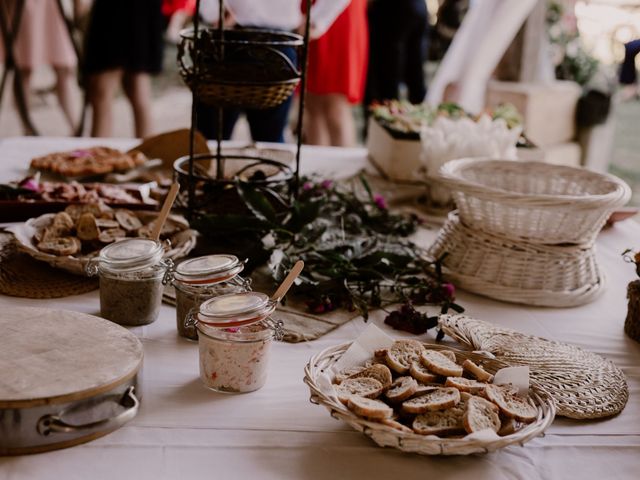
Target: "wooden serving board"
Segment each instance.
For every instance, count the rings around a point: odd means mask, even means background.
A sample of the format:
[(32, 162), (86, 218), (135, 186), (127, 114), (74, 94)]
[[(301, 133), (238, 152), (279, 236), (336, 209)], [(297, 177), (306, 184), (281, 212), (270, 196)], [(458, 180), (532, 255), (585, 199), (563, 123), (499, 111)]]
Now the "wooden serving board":
[(136, 375), (142, 365), (143, 351), (141, 343), (136, 336), (120, 326), (106, 320), (78, 312), (21, 307), (10, 307), (0, 310), (0, 398), (0, 408), (27, 408), (48, 404), (65, 403), (90, 397), (106, 392)]

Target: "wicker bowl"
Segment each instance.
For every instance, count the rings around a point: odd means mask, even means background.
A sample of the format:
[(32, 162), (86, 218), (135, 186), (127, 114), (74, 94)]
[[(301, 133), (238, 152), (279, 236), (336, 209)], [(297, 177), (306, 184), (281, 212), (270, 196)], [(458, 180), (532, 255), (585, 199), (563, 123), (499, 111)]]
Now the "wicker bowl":
[(178, 48), (178, 59), (181, 76), (199, 101), (212, 106), (257, 109), (271, 108), (279, 105), (289, 98), (299, 83), (301, 76), (299, 68), (284, 52), (288, 49), (302, 47), (303, 41), (301, 36), (288, 32), (251, 29), (223, 30), (221, 36), (218, 28), (200, 28), (196, 42), (193, 28), (183, 30)]
[(530, 305), (556, 307), (572, 307), (593, 301), (605, 290), (605, 277), (597, 265), (594, 245), (542, 245), (503, 238), (469, 228), (462, 224), (456, 212), (452, 212), (427, 252), (435, 259), (446, 253), (443, 264), (446, 277), (465, 290), (499, 300)]
[[(344, 421), (356, 430), (365, 434), (381, 447), (393, 447), (405, 452), (427, 455), (466, 455), (478, 453), (488, 453), (510, 445), (520, 445), (542, 434), (553, 421), (555, 414), (555, 406), (553, 401), (540, 387), (532, 383), (529, 394), (529, 399), (538, 409), (537, 419), (514, 433), (494, 440), (486, 440), (458, 438), (441, 438), (400, 431), (379, 423), (367, 420), (352, 413), (339, 401), (325, 394), (319, 386), (319, 377), (330, 368), (341, 357), (351, 344), (346, 343), (323, 350), (311, 358), (306, 366), (304, 380), (311, 392), (310, 401), (317, 405), (321, 405), (328, 409), (332, 417)], [(470, 359), (492, 373), (509, 365), (476, 353), (456, 351), (457, 360)], [(451, 349), (445, 346), (426, 344), (427, 348), (436, 350)]]
[(565, 243), (582, 244), (592, 242), (612, 211), (625, 204), (630, 199), (631, 191), (627, 184), (612, 175), (597, 173), (584, 169), (537, 162), (523, 162), (504, 160), (468, 158), (451, 161), (442, 166), (437, 179), (452, 190), (462, 223), (469, 227), (506, 238), (540, 244), (561, 244)]

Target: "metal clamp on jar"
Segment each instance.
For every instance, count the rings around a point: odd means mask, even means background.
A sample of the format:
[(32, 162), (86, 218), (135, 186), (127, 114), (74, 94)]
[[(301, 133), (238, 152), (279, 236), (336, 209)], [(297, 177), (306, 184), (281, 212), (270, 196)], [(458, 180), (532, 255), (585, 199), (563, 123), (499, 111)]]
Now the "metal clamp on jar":
[(104, 318), (122, 325), (133, 326), (145, 325), (151, 323), (157, 319), (163, 296), (163, 279), (167, 270), (173, 266), (171, 260), (162, 260), (164, 249), (161, 242), (144, 238), (132, 238), (115, 242), (102, 248), (98, 256), (87, 265), (87, 272), (92, 275), (99, 274), (100, 280), (100, 315)]
[(190, 312), (187, 323), (195, 325), (198, 331), (200, 377), (205, 386), (215, 391), (238, 393), (250, 392), (261, 388), (266, 381), (272, 340), (281, 340), (283, 336), (282, 321), (273, 321), (270, 317), (278, 303), (259, 291), (223, 295), (210, 299), (201, 304), (199, 309)]
[(193, 324), (187, 325), (187, 316), (192, 309), (197, 309), (205, 300), (225, 294), (242, 292), (250, 290), (250, 279), (244, 279), (238, 275), (244, 268), (244, 264), (234, 255), (219, 254), (199, 257), (182, 262), (175, 269), (170, 272), (166, 281), (174, 286), (176, 294), (176, 311), (177, 329), (180, 336), (193, 340), (198, 340), (198, 332)]

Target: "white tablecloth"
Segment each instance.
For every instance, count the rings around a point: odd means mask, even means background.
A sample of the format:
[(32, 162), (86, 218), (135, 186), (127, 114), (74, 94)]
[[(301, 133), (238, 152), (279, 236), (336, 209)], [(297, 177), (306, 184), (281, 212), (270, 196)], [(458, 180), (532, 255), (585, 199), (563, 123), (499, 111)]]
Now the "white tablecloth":
[[(460, 291), (457, 298), (470, 315), (531, 334), (578, 345), (613, 360), (627, 375), (630, 392), (629, 404), (619, 416), (605, 420), (581, 422), (557, 419), (544, 437), (491, 454), (465, 457), (430, 458), (377, 447), (369, 439), (330, 417), (326, 409), (308, 403), (309, 391), (302, 381), (304, 366), (311, 355), (325, 348), (355, 338), (367, 324), (355, 319), (313, 343), (275, 344), (268, 381), (263, 389), (246, 395), (221, 395), (205, 389), (199, 381), (197, 345), (176, 336), (175, 309), (163, 305), (159, 319), (152, 325), (130, 329), (143, 341), (145, 356), (143, 371), (143, 403), (137, 418), (117, 431), (90, 443), (73, 448), (31, 456), (0, 458), (0, 480), (35, 479), (185, 479), (200, 478), (319, 479), (465, 478), (472, 479), (527, 478), (640, 479), (640, 345), (624, 335), (623, 326), (626, 310), (626, 284), (634, 278), (634, 268), (622, 261), (621, 252), (627, 248), (640, 248), (640, 224), (627, 220), (602, 233), (598, 240), (598, 258), (609, 282), (605, 293), (592, 304), (570, 309), (535, 308), (501, 303)], [(30, 158), (38, 154), (96, 143), (88, 139), (19, 139), (0, 140), (0, 182), (17, 179), (23, 174)], [(304, 171), (353, 173), (366, 164), (365, 149), (307, 148), (303, 152)], [(95, 314), (100, 310), (97, 292), (55, 300), (33, 300), (0, 296), (0, 304), (66, 309)], [(385, 327), (379, 314), (370, 320), (393, 335), (404, 336)], [(126, 148), (134, 141), (110, 141), (111, 145)]]

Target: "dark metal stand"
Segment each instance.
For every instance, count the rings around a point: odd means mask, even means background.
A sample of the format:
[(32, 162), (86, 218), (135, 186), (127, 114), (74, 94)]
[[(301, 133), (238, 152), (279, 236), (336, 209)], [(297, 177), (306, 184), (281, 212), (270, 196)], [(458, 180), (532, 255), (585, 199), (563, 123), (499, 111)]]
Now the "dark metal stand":
[[(300, 155), (302, 143), (302, 130), (304, 111), (306, 84), (308, 45), (309, 39), (311, 1), (308, 1), (306, 7), (306, 20), (302, 46), (298, 62), (299, 66), (300, 90), (297, 132), (297, 148), (295, 158), (295, 175), (290, 184), (292, 188), (291, 194), (296, 199), (299, 186)], [(197, 126), (197, 118), (196, 105), (198, 101), (197, 88), (192, 87), (192, 99), (190, 137), (190, 145), (188, 163), (188, 179), (187, 216), (191, 219), (194, 214), (197, 202), (195, 198), (197, 177), (201, 180), (201, 176), (194, 175), (195, 145), (195, 133)], [(224, 107), (220, 102), (217, 106), (218, 125), (216, 138), (217, 142), (215, 159), (216, 163), (215, 179), (222, 184), (225, 180), (225, 157), (222, 153), (223, 111)], [(200, 32), (200, 0), (196, 0), (193, 32), (194, 51), (192, 56), (193, 66), (193, 78), (196, 85), (199, 81), (199, 61), (201, 57), (202, 48)], [(217, 55), (219, 59), (223, 59), (225, 54), (225, 41), (224, 18), (225, 4), (224, 0), (219, 1), (219, 19), (216, 32), (218, 48)], [(265, 159), (255, 158), (258, 163)], [(250, 47), (252, 42), (245, 42)]]

